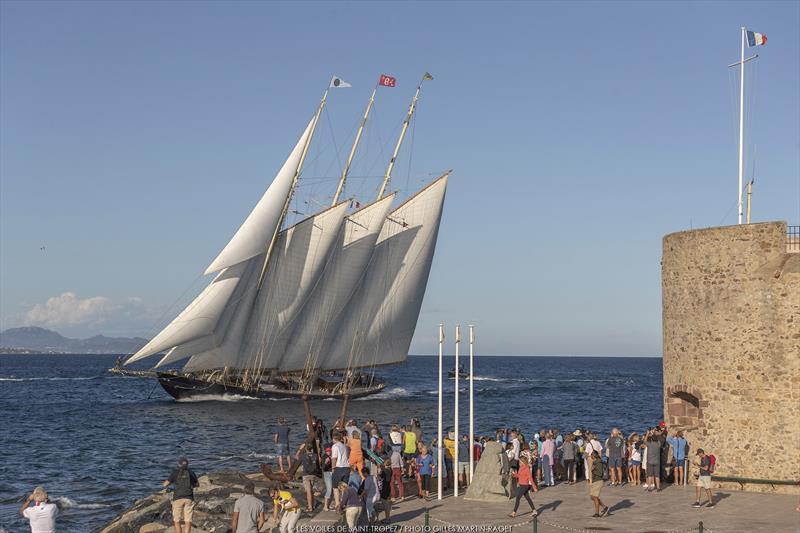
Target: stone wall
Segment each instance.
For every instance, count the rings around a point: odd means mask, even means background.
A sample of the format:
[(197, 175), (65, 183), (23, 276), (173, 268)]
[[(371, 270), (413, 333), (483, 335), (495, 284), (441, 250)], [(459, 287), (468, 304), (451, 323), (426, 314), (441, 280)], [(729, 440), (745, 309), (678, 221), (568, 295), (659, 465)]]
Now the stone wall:
[[(787, 252), (786, 222), (772, 222), (680, 232), (664, 236), (662, 261), (664, 401), (665, 419), (670, 426), (684, 428), (693, 451), (701, 447), (718, 458), (717, 475), (764, 479), (800, 480), (800, 456), (797, 445), (800, 440), (800, 254)], [(796, 487), (746, 484), (746, 490), (796, 492)]]

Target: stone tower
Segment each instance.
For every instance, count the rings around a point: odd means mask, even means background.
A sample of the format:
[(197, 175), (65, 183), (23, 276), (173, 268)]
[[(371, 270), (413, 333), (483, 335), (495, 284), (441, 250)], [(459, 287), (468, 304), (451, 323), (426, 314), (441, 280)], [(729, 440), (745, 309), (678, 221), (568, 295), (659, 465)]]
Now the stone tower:
[[(699, 446), (718, 458), (717, 475), (746, 478), (800, 480), (800, 350), (800, 252), (800, 245), (788, 236), (785, 221), (684, 231), (663, 237), (662, 274), (664, 411), (668, 426), (684, 429), (691, 448), (690, 457)], [(791, 487), (745, 484), (745, 489), (789, 491)]]

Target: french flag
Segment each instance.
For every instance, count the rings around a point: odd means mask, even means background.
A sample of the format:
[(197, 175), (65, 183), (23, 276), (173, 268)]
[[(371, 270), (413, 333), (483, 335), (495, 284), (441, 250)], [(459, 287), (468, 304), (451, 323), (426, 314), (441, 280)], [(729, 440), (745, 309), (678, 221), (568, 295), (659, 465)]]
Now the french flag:
[(748, 47), (752, 47), (761, 45), (765, 45), (767, 41), (767, 35), (759, 33), (750, 31), (746, 31), (747, 41), (748, 43)]

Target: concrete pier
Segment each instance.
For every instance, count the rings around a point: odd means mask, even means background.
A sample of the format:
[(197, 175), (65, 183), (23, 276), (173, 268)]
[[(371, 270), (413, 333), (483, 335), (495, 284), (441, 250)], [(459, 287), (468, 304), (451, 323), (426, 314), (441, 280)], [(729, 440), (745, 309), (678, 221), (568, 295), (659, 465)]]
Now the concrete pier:
[[(715, 490), (715, 509), (693, 508), (695, 489), (693, 485), (676, 487), (666, 484), (661, 492), (647, 492), (638, 486), (605, 487), (600, 497), (610, 508), (610, 515), (602, 518), (591, 518), (594, 511), (585, 481), (573, 485), (563, 484), (542, 489), (532, 497), (540, 513), (535, 533), (614, 531), (630, 533), (671, 533), (699, 531), (699, 522), (703, 522), (704, 532), (727, 533), (765, 531), (779, 533), (800, 531), (800, 513), (794, 510), (798, 504), (798, 495)], [(390, 525), (374, 528), (376, 532), (423, 533), (427, 509), (430, 532), (448, 533), (465, 532), (534, 532), (530, 509), (523, 499), (517, 518), (508, 517), (515, 501), (481, 502), (454, 498), (449, 492), (441, 501), (420, 499), (416, 495), (416, 483), (408, 480), (406, 500), (392, 504)], [(257, 496), (265, 502), (267, 511), (271, 514), (272, 504), (268, 496), (268, 488), (275, 485), (257, 473), (221, 472), (200, 476), (200, 486), (195, 492), (196, 505), (192, 533), (223, 533), (229, 531), (233, 502), (241, 495), (244, 481), (255, 480)], [(175, 533), (171, 522), (170, 495), (162, 491), (141, 499), (102, 529), (100, 533)], [(298, 524), (298, 533), (345, 532), (343, 516), (333, 511), (317, 511), (312, 513), (304, 512)], [(287, 486), (304, 507), (305, 497), (299, 483), (293, 482)], [(261, 532), (278, 532), (276, 524), (268, 522)], [(367, 525), (364, 517), (360, 525)], [(318, 498), (317, 509), (322, 508)]]
[[(800, 513), (794, 510), (798, 503), (797, 495), (769, 494), (735, 491), (716, 492), (717, 505), (714, 509), (692, 508), (696, 489), (692, 485), (679, 487), (667, 486), (660, 492), (648, 493), (639, 486), (605, 487), (600, 495), (603, 502), (610, 507), (610, 514), (603, 518), (591, 518), (594, 512), (585, 481), (573, 485), (562, 484), (544, 489), (533, 495), (534, 503), (539, 511), (538, 532), (576, 531), (585, 532), (607, 531), (660, 533), (698, 531), (699, 521), (703, 522), (704, 532), (800, 532)], [(429, 525), (443, 532), (466, 531), (473, 526), (487, 526), (486, 531), (533, 532), (530, 510), (525, 500), (521, 501), (519, 513), (516, 518), (507, 517), (513, 508), (514, 500), (503, 503), (488, 503), (469, 501), (447, 495), (442, 501), (426, 501), (413, 496), (393, 506), (391, 524), (402, 526), (424, 526), (426, 508), (429, 514)], [(312, 517), (304, 517), (298, 524), (306, 526), (305, 532), (324, 531), (326, 526), (335, 526), (339, 517), (335, 512), (322, 512)]]

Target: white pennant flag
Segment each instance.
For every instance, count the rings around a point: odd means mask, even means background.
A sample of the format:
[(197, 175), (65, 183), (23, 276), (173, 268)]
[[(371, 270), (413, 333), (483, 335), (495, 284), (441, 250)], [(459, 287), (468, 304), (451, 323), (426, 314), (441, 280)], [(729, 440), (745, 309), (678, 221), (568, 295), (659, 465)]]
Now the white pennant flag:
[(333, 76), (330, 83), (330, 87), (333, 88), (347, 88), (352, 87), (352, 85), (346, 82), (337, 76)]

